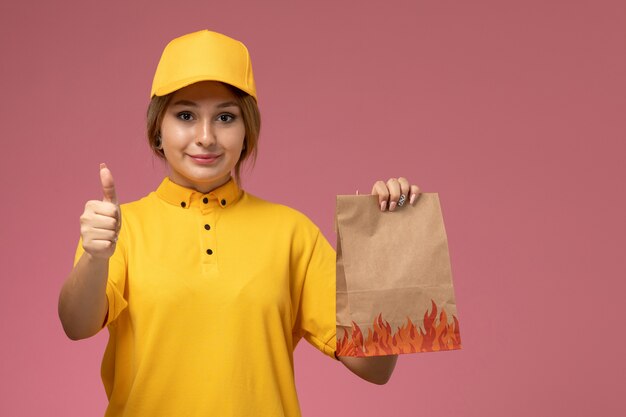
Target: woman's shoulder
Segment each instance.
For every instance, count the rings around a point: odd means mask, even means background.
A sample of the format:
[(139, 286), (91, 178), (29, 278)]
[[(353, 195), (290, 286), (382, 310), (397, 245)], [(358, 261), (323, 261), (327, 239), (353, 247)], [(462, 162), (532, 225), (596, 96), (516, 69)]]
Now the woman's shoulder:
[(120, 209), (123, 219), (128, 223), (142, 223), (156, 217), (161, 217), (161, 202), (154, 191), (138, 199), (120, 204)]
[(307, 215), (296, 209), (283, 204), (270, 201), (244, 191), (242, 198), (243, 205), (246, 209), (250, 209), (256, 216), (260, 216), (281, 224), (314, 229), (317, 230), (317, 227)]
[(120, 209), (133, 212), (144, 210), (155, 203), (154, 197), (156, 196), (155, 192), (150, 192), (149, 194), (136, 200), (131, 201), (120, 204)]

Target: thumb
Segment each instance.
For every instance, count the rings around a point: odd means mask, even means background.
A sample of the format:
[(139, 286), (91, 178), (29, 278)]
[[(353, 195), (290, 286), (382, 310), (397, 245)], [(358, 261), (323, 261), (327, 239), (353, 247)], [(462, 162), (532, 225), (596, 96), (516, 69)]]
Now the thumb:
[(118, 206), (118, 202), (115, 189), (114, 180), (112, 175), (110, 171), (107, 167), (105, 163), (100, 163), (100, 176), (103, 192), (103, 201), (110, 202)]

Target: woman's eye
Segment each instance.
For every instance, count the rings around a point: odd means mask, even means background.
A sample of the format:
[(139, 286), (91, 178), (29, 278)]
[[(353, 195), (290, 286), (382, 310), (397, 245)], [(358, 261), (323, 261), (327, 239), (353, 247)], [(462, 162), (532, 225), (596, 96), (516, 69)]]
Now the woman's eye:
[(234, 120), (234, 116), (229, 114), (222, 114), (218, 116), (218, 120), (221, 122), (225, 122), (226, 123), (230, 122)]
[(193, 116), (188, 112), (179, 112), (177, 116), (178, 118), (185, 121), (189, 121), (193, 119)]

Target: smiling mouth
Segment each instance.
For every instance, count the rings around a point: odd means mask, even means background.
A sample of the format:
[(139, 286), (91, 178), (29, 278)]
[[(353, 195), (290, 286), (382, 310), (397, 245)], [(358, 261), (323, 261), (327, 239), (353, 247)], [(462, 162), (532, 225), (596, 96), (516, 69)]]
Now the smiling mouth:
[(208, 164), (213, 162), (220, 158), (223, 155), (219, 154), (211, 154), (207, 155), (189, 155), (190, 158), (196, 162), (203, 164)]

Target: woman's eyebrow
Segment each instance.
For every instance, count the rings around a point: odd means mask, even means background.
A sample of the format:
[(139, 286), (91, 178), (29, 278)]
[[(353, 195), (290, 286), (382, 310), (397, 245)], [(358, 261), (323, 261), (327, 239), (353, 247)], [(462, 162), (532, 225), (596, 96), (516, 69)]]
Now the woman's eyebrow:
[[(185, 106), (198, 107), (198, 106), (195, 102), (187, 100), (179, 100), (171, 104), (174, 106), (181, 105)], [(234, 101), (230, 101), (228, 102), (224, 102), (217, 105), (215, 106), (218, 108), (222, 108), (234, 106), (238, 107), (238, 104)]]
[(197, 104), (194, 102), (186, 100), (180, 100), (173, 103), (174, 107), (176, 105), (183, 105), (188, 106), (197, 107)]
[(221, 108), (234, 106), (238, 107), (238, 105), (237, 103), (233, 101), (231, 101), (227, 102), (221, 103), (216, 106), (217, 108)]

